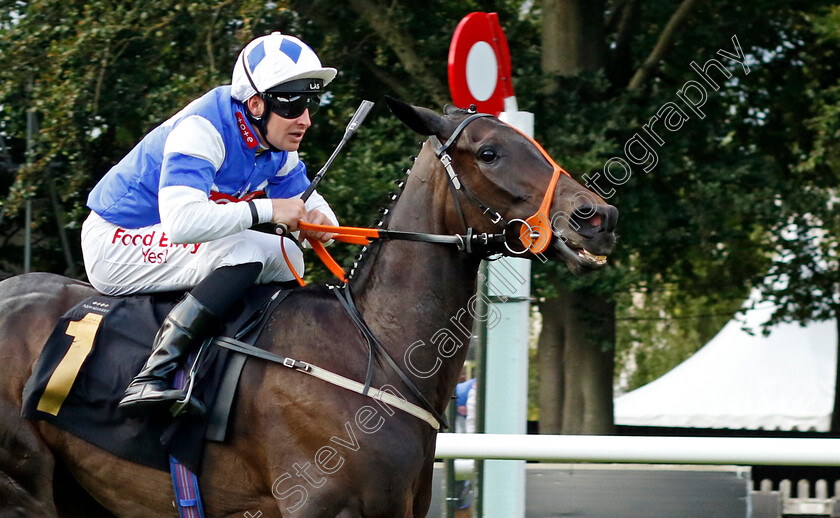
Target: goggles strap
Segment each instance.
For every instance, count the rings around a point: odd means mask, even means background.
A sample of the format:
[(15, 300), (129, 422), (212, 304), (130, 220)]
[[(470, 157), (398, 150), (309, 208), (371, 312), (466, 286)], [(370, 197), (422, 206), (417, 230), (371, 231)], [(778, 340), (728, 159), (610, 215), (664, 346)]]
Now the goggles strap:
[(242, 52), (240, 61), (245, 72), (246, 77), (254, 90), (260, 97), (263, 101), (264, 105), (264, 113), (259, 117), (254, 116), (248, 108), (247, 104), (243, 103), (247, 117), (252, 124), (257, 128), (265, 141), (272, 152), (278, 152), (282, 150), (278, 149), (268, 140), (268, 121), (271, 111), (268, 106), (264, 93), (259, 90), (256, 85), (244, 60), (244, 52)]

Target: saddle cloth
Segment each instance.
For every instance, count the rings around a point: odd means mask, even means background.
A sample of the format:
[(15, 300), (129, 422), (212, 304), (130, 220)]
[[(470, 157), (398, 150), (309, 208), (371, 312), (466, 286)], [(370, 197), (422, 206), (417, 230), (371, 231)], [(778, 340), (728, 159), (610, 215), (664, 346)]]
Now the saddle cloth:
[[(186, 415), (173, 418), (168, 413), (128, 418), (117, 406), (127, 386), (149, 357), (154, 336), (171, 308), (175, 305), (183, 292), (125, 297), (93, 296), (79, 303), (61, 318), (47, 342), (25, 387), (21, 416), (45, 421), (121, 458), (168, 472), (170, 454), (195, 473), (199, 473), (209, 419)], [(253, 286), (218, 331), (221, 336), (236, 336), (238, 331), (250, 328), (240, 340), (254, 343), (264, 320), (259, 318), (273, 301), (277, 303), (282, 297), (272, 297), (281, 290), (280, 284)], [(211, 416), (228, 360), (235, 355), (231, 351), (209, 344), (204, 348), (192, 395), (205, 403)], [(229, 406), (234, 398), (230, 395), (218, 398)]]

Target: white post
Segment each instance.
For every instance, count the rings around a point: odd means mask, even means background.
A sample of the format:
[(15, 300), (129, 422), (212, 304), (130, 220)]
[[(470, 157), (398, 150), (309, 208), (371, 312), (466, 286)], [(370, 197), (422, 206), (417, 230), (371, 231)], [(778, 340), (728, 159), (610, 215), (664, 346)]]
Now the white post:
[[(487, 323), (487, 371), (486, 375), (484, 432), (494, 434), (525, 434), (527, 422), (528, 350), (530, 303), (530, 261), (522, 259), (505, 257), (488, 265), (487, 285), (491, 311)], [(484, 471), (481, 491), (484, 518), (525, 518), (525, 462), (520, 460), (488, 460), (483, 463)], [(534, 116), (530, 113), (518, 111), (514, 97), (505, 100), (506, 111), (500, 114), (499, 118), (530, 136), (533, 135)]]
[(484, 459), (510, 459), (539, 460), (564, 463), (637, 463), (670, 464), (834, 466), (840, 465), (840, 439), (822, 438), (774, 438), (619, 436), (549, 435), (516, 436), (496, 434), (439, 434), (436, 446), (435, 458)]

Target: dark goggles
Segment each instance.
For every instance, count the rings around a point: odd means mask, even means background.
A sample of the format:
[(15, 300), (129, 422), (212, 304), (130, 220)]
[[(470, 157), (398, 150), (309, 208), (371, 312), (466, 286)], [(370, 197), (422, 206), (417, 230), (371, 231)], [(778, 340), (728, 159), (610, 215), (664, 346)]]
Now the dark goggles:
[(264, 93), (263, 96), (272, 112), (281, 117), (287, 119), (295, 119), (299, 117), (309, 108), (309, 115), (313, 117), (320, 107), (320, 96), (311, 94), (293, 95), (286, 94), (282, 96), (275, 94)]

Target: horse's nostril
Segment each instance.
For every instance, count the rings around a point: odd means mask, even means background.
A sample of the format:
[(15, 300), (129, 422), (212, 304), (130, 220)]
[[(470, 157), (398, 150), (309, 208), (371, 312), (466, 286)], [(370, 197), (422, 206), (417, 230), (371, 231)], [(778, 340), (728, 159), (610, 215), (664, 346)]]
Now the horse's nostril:
[(618, 221), (619, 213), (617, 208), (611, 205), (606, 207), (606, 221), (603, 227), (603, 230), (611, 232), (614, 231)]
[(594, 215), (588, 219), (588, 223), (592, 226), (597, 228), (600, 227), (603, 221), (602, 217), (600, 214), (596, 214)]

